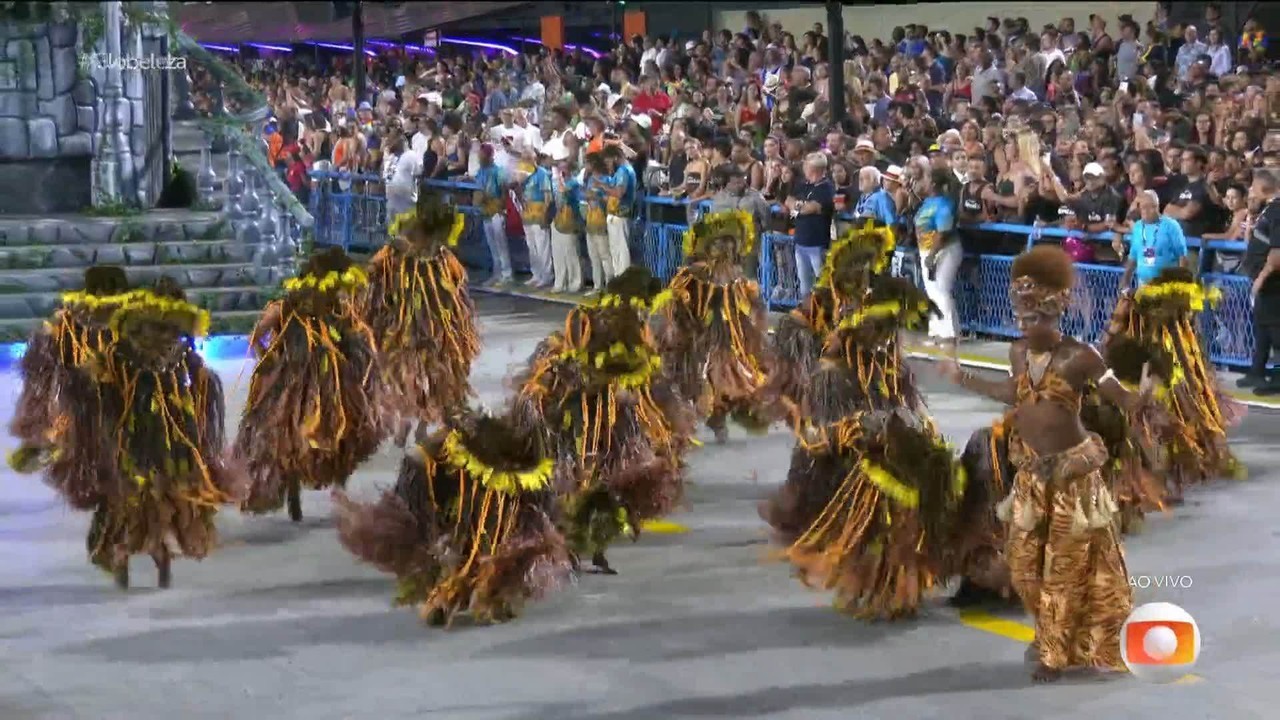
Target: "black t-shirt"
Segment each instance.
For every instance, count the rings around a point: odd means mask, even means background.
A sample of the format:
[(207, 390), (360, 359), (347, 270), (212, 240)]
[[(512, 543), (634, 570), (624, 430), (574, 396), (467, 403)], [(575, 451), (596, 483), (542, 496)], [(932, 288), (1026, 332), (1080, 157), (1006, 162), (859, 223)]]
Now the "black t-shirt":
[(1073, 211), (1081, 223), (1086, 225), (1103, 222), (1109, 216), (1113, 218), (1119, 217), (1123, 199), (1110, 187), (1105, 187), (1097, 192), (1085, 191), (1073, 205)]
[(822, 208), (821, 213), (796, 215), (793, 221), (795, 245), (803, 247), (829, 247), (831, 227), (834, 210), (834, 188), (830, 180), (825, 179), (817, 183), (800, 182), (793, 188), (791, 195), (801, 202), (818, 202)]
[(1179, 221), (1187, 238), (1198, 238), (1208, 230), (1208, 224), (1211, 218), (1210, 203), (1207, 192), (1205, 181), (1203, 177), (1192, 181), (1182, 177), (1176, 187), (1169, 204), (1180, 207), (1192, 202), (1199, 203), (1200, 209), (1194, 217)]
[[(1257, 219), (1246, 245), (1246, 249), (1241, 265), (1241, 271), (1251, 278), (1256, 278), (1264, 267), (1270, 251), (1280, 249), (1280, 204), (1273, 200), (1266, 207)], [(1270, 296), (1280, 296), (1280, 276), (1273, 274), (1264, 284), (1259, 293)]]

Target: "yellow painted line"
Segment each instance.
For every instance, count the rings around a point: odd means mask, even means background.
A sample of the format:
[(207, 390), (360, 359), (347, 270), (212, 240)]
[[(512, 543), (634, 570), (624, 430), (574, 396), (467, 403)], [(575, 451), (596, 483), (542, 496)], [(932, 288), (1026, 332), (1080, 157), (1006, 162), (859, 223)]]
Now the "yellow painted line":
[(1024, 623), (998, 617), (983, 611), (971, 609), (964, 609), (959, 612), (960, 621), (966, 626), (1003, 637), (1024, 644), (1030, 644), (1034, 639), (1034, 628)]
[(1196, 684), (1204, 681), (1204, 678), (1195, 674), (1187, 674), (1172, 684), (1185, 685)]
[(656, 534), (684, 534), (689, 532), (689, 528), (681, 524), (669, 521), (661, 520), (650, 520), (642, 523), (641, 528), (642, 532)]

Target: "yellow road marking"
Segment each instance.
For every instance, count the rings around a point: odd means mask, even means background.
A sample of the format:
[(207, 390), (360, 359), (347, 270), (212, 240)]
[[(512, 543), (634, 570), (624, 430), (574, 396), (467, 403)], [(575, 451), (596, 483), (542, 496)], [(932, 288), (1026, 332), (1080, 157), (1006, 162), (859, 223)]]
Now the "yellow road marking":
[(689, 532), (689, 528), (678, 523), (662, 520), (650, 520), (642, 523), (641, 528), (642, 532), (656, 534), (684, 534)]
[(980, 610), (966, 609), (959, 612), (961, 622), (965, 625), (972, 628), (997, 635), (1020, 643), (1029, 644), (1034, 640), (1034, 628), (1022, 622), (1001, 618)]
[(1172, 684), (1185, 685), (1200, 683), (1204, 681), (1204, 678), (1195, 674), (1187, 674)]

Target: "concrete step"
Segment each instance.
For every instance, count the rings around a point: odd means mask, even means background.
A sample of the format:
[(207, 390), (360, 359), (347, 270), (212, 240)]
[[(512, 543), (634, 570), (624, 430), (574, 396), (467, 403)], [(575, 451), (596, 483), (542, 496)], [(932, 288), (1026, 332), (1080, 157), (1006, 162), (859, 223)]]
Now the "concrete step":
[(175, 242), (224, 238), (230, 231), (230, 225), (215, 212), (203, 212), (184, 210), (159, 210), (132, 217), (93, 217), (82, 215), (38, 216), (0, 216), (0, 246), (29, 246), (123, 244), (142, 242)]
[(233, 239), (184, 241), (34, 246), (0, 246), (0, 270), (83, 268), (96, 264), (130, 266), (141, 265), (254, 263), (261, 248)]
[[(279, 285), (256, 285), (254, 286), (228, 287), (207, 286), (186, 288), (187, 299), (212, 313), (233, 312), (257, 313), (280, 294)], [(49, 317), (59, 305), (61, 296), (60, 292), (38, 292), (13, 295), (0, 294), (0, 322), (33, 321)]]
[[(125, 270), (132, 285), (143, 285), (152, 283), (162, 276), (170, 277), (183, 287), (216, 287), (239, 288), (258, 285), (270, 285), (276, 282), (277, 271), (273, 268), (258, 267), (254, 263), (171, 264), (142, 266), (127, 266)], [(19, 294), (72, 291), (82, 288), (84, 267), (72, 268), (50, 268), (15, 270), (0, 270), (0, 298), (5, 299), (9, 296)], [(0, 317), (14, 317), (3, 310), (4, 303), (0, 301)]]
[[(237, 310), (224, 312), (216, 311), (211, 313), (210, 335), (245, 335), (251, 332), (261, 315), (260, 310)], [(39, 318), (8, 319), (0, 318), (0, 343), (26, 343), (45, 317)]]

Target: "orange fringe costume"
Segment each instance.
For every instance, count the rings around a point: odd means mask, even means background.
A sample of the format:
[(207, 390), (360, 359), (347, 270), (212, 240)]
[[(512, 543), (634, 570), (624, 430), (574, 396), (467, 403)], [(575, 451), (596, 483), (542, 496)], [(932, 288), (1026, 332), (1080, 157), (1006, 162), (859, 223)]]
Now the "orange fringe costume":
[[(1055, 671), (1075, 667), (1123, 668), (1120, 651), (1120, 630), (1132, 607), (1132, 593), (1114, 519), (1118, 509), (1103, 471), (1109, 459), (1102, 438), (1092, 433), (1076, 447), (1052, 455), (1038, 456), (1023, 442), (1015, 427), (1008, 437), (1010, 461), (1015, 470), (1009, 495), (996, 506), (997, 515), (1006, 525), (1005, 554), (1013, 585), (1027, 612), (1035, 619), (1035, 635), (1041, 665)], [(1015, 378), (1017, 405), (1044, 402), (1060, 404), (1079, 412), (1084, 395), (1049, 366), (1038, 384), (1033, 383), (1029, 369)], [(1034, 312), (1049, 317), (1060, 317), (1069, 297), (1070, 287), (1051, 287), (1028, 275), (1014, 279), (1009, 293), (1016, 312)]]
[(602, 572), (612, 573), (604, 554), (606, 547), (625, 534), (637, 539), (643, 524), (672, 512), (683, 494), (682, 457), (697, 422), (690, 405), (656, 379), (662, 366), (646, 324), (650, 302), (662, 288), (645, 269), (635, 266), (611, 281), (597, 304), (572, 309), (563, 330), (547, 339), (531, 361), (530, 368), (517, 381), (516, 409), (522, 423), (544, 433), (557, 458), (557, 490), (561, 500), (561, 524), (576, 557), (589, 557)]
[(913, 616), (941, 570), (950, 536), (950, 519), (964, 487), (964, 477), (920, 401), (912, 375), (903, 362), (896, 341), (901, 328), (921, 326), (935, 309), (918, 287), (899, 279), (875, 276), (871, 291), (857, 309), (849, 308), (827, 340), (820, 367), (814, 374), (804, 402), (804, 421), (797, 429), (797, 442), (786, 483), (761, 510), (804, 584), (836, 591), (836, 608), (863, 619), (895, 619)]
[(404, 460), (396, 486), (371, 505), (356, 504), (338, 490), (335, 494), (339, 539), (354, 555), (398, 577), (397, 604), (416, 604), (423, 619), (431, 625), (449, 625), (457, 613), (467, 611), (479, 622), (502, 622), (514, 618), (524, 604), (558, 586), (570, 573), (569, 552), (549, 513), (555, 501), (550, 486), (555, 462), (536, 433), (527, 432), (508, 418), (464, 413), (414, 448)]
[(1167, 491), (1174, 501), (1180, 500), (1184, 485), (1216, 477), (1240, 477), (1245, 471), (1228, 448), (1226, 433), (1243, 415), (1242, 405), (1228, 398), (1219, 389), (1213, 369), (1208, 364), (1196, 330), (1196, 319), (1207, 303), (1216, 302), (1218, 292), (1196, 284), (1190, 270), (1170, 267), (1132, 296), (1119, 300), (1103, 345), (1103, 354), (1110, 354), (1110, 345), (1118, 338), (1129, 338), (1143, 348), (1148, 356), (1162, 355), (1171, 358), (1167, 376), (1160, 376), (1157, 397), (1167, 410), (1171, 426), (1163, 431), (1163, 464), (1167, 479)]
[[(77, 347), (64, 355), (87, 380), (84, 395), (58, 402), (48, 443), (51, 473), (65, 473), (55, 486), (85, 486), (73, 477), (94, 478), (94, 515), (87, 543), (92, 562), (115, 575), (118, 586), (128, 587), (128, 556), (146, 552), (157, 564), (160, 587), (170, 586), (170, 558), (175, 553), (201, 559), (216, 545), (213, 519), (219, 505), (241, 500), (245, 477), (223, 461), (224, 408), (221, 382), (195, 352), (193, 339), (207, 333), (209, 314), (185, 301), (181, 290), (164, 280), (155, 290), (138, 290), (106, 297), (77, 292), (63, 298), (66, 305), (83, 307), (91, 313), (110, 311), (107, 329), (94, 343)], [(63, 455), (76, 461), (76, 468), (59, 463)]]
[(740, 258), (750, 254), (755, 242), (754, 219), (746, 211), (726, 211), (705, 216), (691, 227), (684, 238), (684, 254), (692, 264), (681, 267), (653, 311), (657, 329), (655, 337), (667, 379), (686, 397), (694, 401), (700, 414), (721, 442), (727, 438), (726, 420), (730, 416), (752, 431), (764, 432), (772, 422), (771, 411), (765, 408), (764, 391), (771, 363), (767, 335), (767, 313), (756, 283), (743, 277)]
[(778, 398), (795, 424), (803, 417), (804, 398), (827, 337), (834, 330), (842, 317), (866, 301), (871, 275), (879, 275), (888, 268), (896, 244), (891, 228), (868, 225), (847, 230), (828, 251), (822, 272), (811, 293), (800, 306), (781, 319), (773, 336), (774, 369), (769, 380), (769, 396)]
[(249, 340), (257, 360), (234, 449), (236, 456), (244, 461), (251, 477), (251, 492), (242, 509), (255, 513), (277, 512), (287, 502), (292, 521), (302, 520), (300, 490), (342, 486), (359, 464), (375, 453), (384, 436), (377, 382), (376, 344), (373, 332), (360, 316), (356, 300), (369, 284), (365, 275), (339, 248), (313, 256), (301, 276), (284, 282), (285, 296), (269, 305)]
[(474, 307), (467, 289), (467, 273), (450, 248), (456, 246), (465, 226), (464, 216), (441, 204), (430, 194), (423, 194), (416, 209), (396, 218), (389, 229), (392, 240), (371, 258), (368, 272), (369, 286), (362, 314), (379, 343), (383, 401), (388, 404), (390, 426), (398, 427), (397, 444), (403, 446), (414, 423), (440, 423), (451, 409), (463, 406), (472, 393), (469, 382), (470, 367), (480, 350)]

